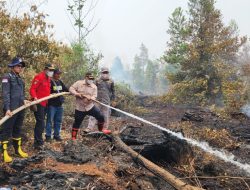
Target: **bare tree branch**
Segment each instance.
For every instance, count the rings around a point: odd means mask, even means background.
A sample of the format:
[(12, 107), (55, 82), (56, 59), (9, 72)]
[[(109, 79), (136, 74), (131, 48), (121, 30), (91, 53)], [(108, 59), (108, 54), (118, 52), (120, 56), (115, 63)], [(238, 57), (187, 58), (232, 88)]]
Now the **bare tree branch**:
[(94, 0), (92, 0), (91, 3), (91, 5), (90, 5), (88, 10), (86, 14), (84, 15), (82, 19), (84, 20), (86, 17), (87, 19), (87, 17), (91, 11), (95, 8), (96, 8), (97, 4), (98, 6), (99, 0), (96, 1), (95, 5), (93, 5)]
[[(95, 9), (98, 4), (99, 0), (91, 0), (87, 10), (86, 9), (86, 13), (83, 12), (85, 12), (83, 8), (84, 5), (87, 0), (83, 2), (77, 1), (72, 2), (69, 0), (67, 1), (69, 6), (70, 12), (71, 17), (74, 19), (76, 23), (73, 23), (72, 19), (67, 15), (69, 18), (71, 25), (72, 26), (74, 30), (78, 35), (79, 42), (85, 39), (89, 33), (93, 31), (98, 25), (100, 22), (100, 20), (99, 20), (93, 25), (95, 14), (93, 14), (91, 18), (87, 24), (85, 24), (86, 21), (91, 12)], [(77, 28), (79, 29), (77, 31), (76, 27)]]
[(89, 33), (93, 31), (98, 25), (100, 22), (100, 18), (97, 23), (90, 29), (89, 28), (86, 34), (85, 32), (85, 36), (84, 34), (83, 39), (87, 37)]
[(77, 34), (78, 30), (77, 32), (76, 28), (71, 19), (68, 13), (67, 12), (66, 10), (66, 14), (69, 20), (72, 27)]
[(37, 7), (38, 8), (47, 2), (49, 1), (47, 0), (8, 0), (7, 2), (6, 0), (7, 6), (7, 8), (11, 14), (16, 15), (18, 15), (21, 11), (26, 9), (27, 8), (31, 7), (32, 5), (36, 5)]

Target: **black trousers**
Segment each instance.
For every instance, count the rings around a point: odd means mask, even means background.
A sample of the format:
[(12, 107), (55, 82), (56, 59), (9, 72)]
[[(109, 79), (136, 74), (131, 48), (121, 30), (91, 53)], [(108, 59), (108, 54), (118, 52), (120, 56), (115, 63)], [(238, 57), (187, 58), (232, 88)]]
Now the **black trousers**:
[(93, 108), (88, 111), (84, 112), (77, 110), (75, 110), (75, 122), (74, 120), (73, 128), (78, 129), (80, 128), (81, 124), (87, 114), (88, 115), (95, 117), (99, 124), (100, 123), (104, 123), (104, 117), (100, 111), (95, 105)]
[(37, 104), (37, 111), (35, 112), (34, 113), (36, 121), (35, 127), (34, 130), (34, 145), (36, 146), (40, 146), (44, 144), (43, 138), (42, 135), (44, 131), (45, 127), (45, 119), (46, 107), (44, 107), (39, 104)]
[[(15, 138), (19, 138), (21, 135), (21, 130), (23, 123), (25, 112), (24, 110), (14, 115), (9, 119), (1, 126), (1, 130), (0, 141), (8, 141), (11, 137)], [(3, 112), (6, 113), (6, 111)]]

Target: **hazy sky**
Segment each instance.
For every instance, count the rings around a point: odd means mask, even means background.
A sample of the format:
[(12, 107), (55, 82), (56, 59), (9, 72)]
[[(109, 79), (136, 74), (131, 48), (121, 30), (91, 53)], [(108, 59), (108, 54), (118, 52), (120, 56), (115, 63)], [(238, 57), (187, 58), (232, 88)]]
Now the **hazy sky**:
[[(149, 50), (149, 54), (152, 59), (158, 58), (163, 54), (168, 38), (166, 32), (168, 28), (168, 18), (176, 7), (180, 6), (185, 9), (187, 6), (187, 0), (100, 0), (95, 10), (95, 20), (101, 19), (98, 26), (88, 37), (88, 42), (96, 52), (101, 52), (104, 56), (102, 62), (107, 65), (111, 64), (115, 56), (121, 57), (123, 63), (127, 64), (131, 64), (135, 55), (139, 52), (140, 44), (143, 42)], [(55, 35), (57, 39), (66, 42), (70, 41), (77, 35), (72, 28), (67, 15), (67, 0), (48, 0), (48, 3), (43, 7), (50, 16), (49, 16), (48, 20), (55, 25)], [(224, 22), (227, 23), (232, 19), (236, 20), (242, 35), (250, 35), (250, 29), (249, 25), (250, 13), (249, 9), (250, 5), (250, 0), (218, 0), (216, 6), (222, 11)]]

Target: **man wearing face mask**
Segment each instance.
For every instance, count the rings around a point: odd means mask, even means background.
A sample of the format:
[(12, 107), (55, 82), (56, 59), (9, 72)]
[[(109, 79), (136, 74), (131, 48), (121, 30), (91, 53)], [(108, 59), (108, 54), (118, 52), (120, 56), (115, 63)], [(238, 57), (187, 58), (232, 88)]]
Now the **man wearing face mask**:
[[(104, 67), (102, 68), (101, 69), (101, 73), (100, 77), (96, 80), (96, 84), (98, 91), (97, 100), (107, 105), (110, 105), (112, 100), (114, 100), (115, 96), (114, 83), (112, 79), (110, 78), (109, 73), (109, 69), (105, 67)], [(109, 127), (109, 121), (110, 113), (110, 109), (104, 106), (100, 105), (95, 105), (98, 106), (104, 116), (105, 120), (104, 126), (104, 130), (107, 130)], [(96, 120), (95, 118), (91, 117), (90, 116), (88, 126), (85, 130), (86, 133), (90, 132), (95, 130)]]
[(98, 122), (98, 130), (104, 132), (104, 133), (107, 131), (103, 131), (104, 121), (104, 117), (101, 113), (99, 109), (94, 105), (93, 100), (95, 100), (97, 96), (97, 88), (95, 84), (94, 83), (94, 78), (91, 72), (87, 72), (84, 80), (80, 80), (74, 83), (69, 89), (69, 90), (76, 98), (75, 119), (72, 129), (72, 140), (76, 140), (78, 131), (82, 122), (86, 115), (93, 116)]
[[(30, 94), (33, 100), (41, 99), (42, 98), (50, 95), (50, 88), (51, 82), (50, 78), (53, 77), (54, 70), (54, 66), (50, 64), (46, 64), (44, 69), (45, 70), (35, 76), (32, 82), (32, 84), (30, 88)], [(43, 131), (44, 133), (45, 123), (45, 111), (48, 101), (44, 101), (37, 105), (37, 109), (34, 113), (36, 120), (36, 122), (34, 132), (34, 148), (38, 150), (41, 150), (44, 143), (42, 135)]]
[[(64, 98), (63, 96), (59, 96), (59, 97), (48, 100), (47, 120), (46, 125), (46, 140), (47, 142), (51, 142), (52, 129), (54, 130), (54, 134), (53, 135), (55, 140), (58, 141), (62, 141), (62, 139), (60, 135), (62, 121), (63, 113), (63, 108), (62, 104), (64, 103)], [(58, 68), (54, 70), (54, 74), (52, 79), (51, 77), (51, 94), (59, 93), (64, 92), (68, 92), (68, 88), (65, 85), (60, 79), (62, 71)]]

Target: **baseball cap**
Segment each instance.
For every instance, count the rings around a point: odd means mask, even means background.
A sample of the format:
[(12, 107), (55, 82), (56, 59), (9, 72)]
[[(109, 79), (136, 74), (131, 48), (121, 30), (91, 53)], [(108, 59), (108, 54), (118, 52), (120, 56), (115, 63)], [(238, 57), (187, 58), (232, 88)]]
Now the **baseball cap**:
[(101, 69), (101, 73), (105, 72), (109, 72), (109, 69), (106, 67), (102, 67)]
[(89, 80), (90, 79), (94, 80), (94, 77), (92, 73), (91, 72), (87, 72), (85, 75), (85, 78), (86, 76)]
[(20, 64), (23, 66), (21, 67), (25, 67), (25, 63), (21, 58), (17, 57), (13, 59), (12, 60), (10, 64), (8, 64), (8, 67), (13, 67)]
[(55, 67), (51, 64), (49, 63), (45, 65), (45, 69), (54, 70), (55, 70)]
[(61, 74), (63, 72), (58, 68), (57, 67), (54, 71), (54, 74)]

